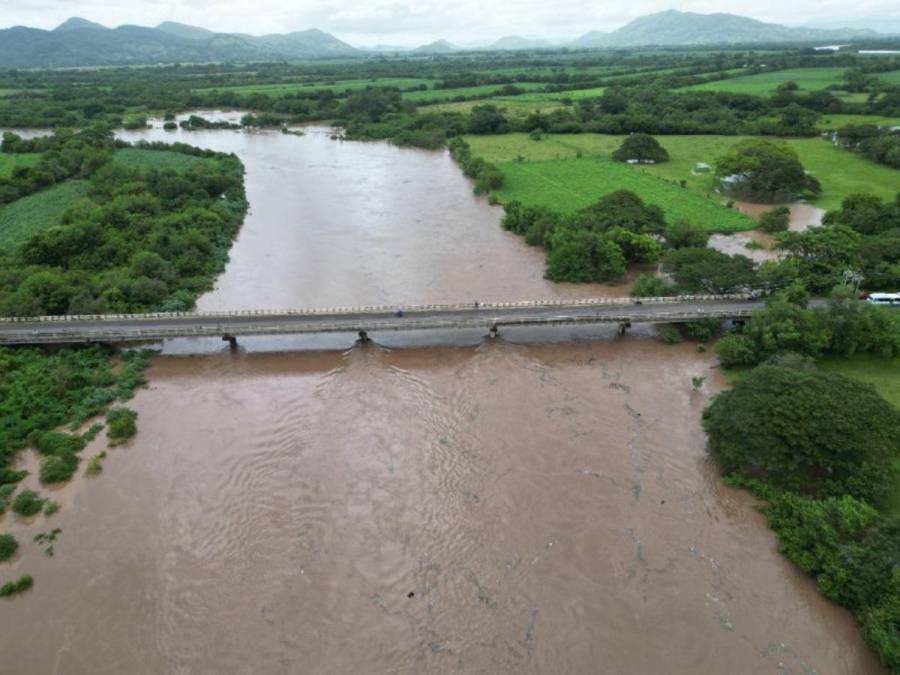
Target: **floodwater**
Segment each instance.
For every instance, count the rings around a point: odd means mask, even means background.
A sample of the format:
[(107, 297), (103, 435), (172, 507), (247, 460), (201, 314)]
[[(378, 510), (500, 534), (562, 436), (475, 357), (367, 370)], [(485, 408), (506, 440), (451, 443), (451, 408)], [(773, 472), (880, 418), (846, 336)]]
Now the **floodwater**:
[[(779, 259), (779, 253), (773, 249), (776, 241), (773, 236), (758, 230), (751, 230), (730, 235), (716, 234), (711, 236), (708, 245), (713, 248), (729, 255), (743, 255), (757, 262)], [(786, 204), (790, 211), (788, 230), (798, 232), (821, 224), (826, 211), (805, 203), (797, 202)], [(755, 219), (780, 205), (765, 204), (737, 201), (733, 206), (738, 210)], [(748, 248), (749, 242), (756, 242)]]
[[(389, 349), (379, 346), (285, 352), (253, 350), (155, 358), (149, 385), (129, 404), (139, 412), (139, 434), (129, 445), (111, 451), (102, 475), (47, 492), (63, 506), (52, 519), (0, 517), (0, 528), (16, 533), (23, 547), (12, 563), (0, 566), (2, 578), (33, 573), (35, 589), (0, 605), (0, 673), (11, 673), (549, 673), (883, 673), (863, 642), (849, 614), (821, 597), (812, 582), (778, 554), (771, 534), (748, 494), (724, 487), (705, 452), (699, 414), (723, 383), (712, 353), (641, 337), (616, 338), (598, 329), (596, 340), (540, 344), (528, 333), (487, 341), (476, 336), (453, 347)], [(568, 293), (540, 279), (540, 261), (499, 229), (497, 212), (476, 199), (444, 155), (332, 141), (320, 136), (201, 132), (188, 138), (234, 147), (246, 162), (253, 212), (217, 289), (203, 299), (203, 308), (382, 302), (455, 300), (461, 295), (520, 298)], [(31, 537), (61, 527), (53, 558), (45, 555)], [(394, 227), (419, 239), (421, 256), (396, 236)], [(102, 435), (83, 453), (87, 458), (104, 448)], [(416, 285), (418, 296), (397, 285), (396, 276)], [(380, 198), (369, 190), (380, 184), (391, 194)], [(314, 166), (321, 166), (327, 181), (316, 183)], [(700, 390), (692, 388), (693, 376), (708, 378)], [(440, 171), (445, 183), (419, 173)], [(316, 275), (298, 264), (318, 264)]]
[[(127, 140), (181, 141), (239, 155), (247, 168), (246, 187), (251, 210), (231, 251), (231, 261), (213, 291), (198, 302), (199, 310), (346, 306), (390, 303), (494, 301), (574, 297), (627, 297), (630, 286), (555, 284), (543, 279), (543, 249), (526, 245), (524, 239), (497, 226), (503, 209), (471, 196), (472, 186), (446, 152), (399, 149), (386, 143), (357, 143), (331, 140), (332, 129), (307, 126), (302, 137), (271, 132), (154, 130), (119, 134)], [(220, 114), (218, 119), (232, 119), (234, 115)]]

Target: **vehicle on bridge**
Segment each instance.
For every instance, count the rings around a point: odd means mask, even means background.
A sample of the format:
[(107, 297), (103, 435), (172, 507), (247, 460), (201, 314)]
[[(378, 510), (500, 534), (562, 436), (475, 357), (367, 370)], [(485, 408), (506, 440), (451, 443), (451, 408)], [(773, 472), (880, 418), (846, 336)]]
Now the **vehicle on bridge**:
[(876, 305), (883, 306), (900, 307), (900, 293), (870, 293), (867, 298), (868, 302)]

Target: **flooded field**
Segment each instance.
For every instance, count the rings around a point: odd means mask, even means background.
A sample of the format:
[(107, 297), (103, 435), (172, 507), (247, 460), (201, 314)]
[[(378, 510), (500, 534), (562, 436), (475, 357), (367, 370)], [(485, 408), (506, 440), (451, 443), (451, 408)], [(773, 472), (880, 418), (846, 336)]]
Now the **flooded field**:
[[(256, 351), (157, 357), (149, 374), (151, 385), (134, 399), (140, 433), (129, 445), (112, 451), (100, 478), (78, 480), (51, 495), (64, 506), (51, 520), (0, 519), (24, 544), (6, 572), (34, 574), (35, 590), (0, 605), (0, 673), (551, 673), (881, 673), (849, 614), (822, 598), (813, 583), (776, 552), (773, 536), (748, 494), (723, 487), (705, 452), (699, 417), (710, 396), (724, 385), (711, 352), (698, 353), (692, 344), (668, 346), (647, 336), (618, 338), (599, 328), (593, 341), (537, 344), (533, 334), (485, 342), (472, 335), (455, 347), (389, 349), (322, 343), (323, 350), (284, 353)], [(499, 229), (499, 212), (475, 197), (446, 154), (332, 141), (313, 129), (305, 137), (223, 131), (167, 134), (157, 130), (141, 134), (237, 152), (245, 162), (252, 211), (217, 288), (201, 300), (202, 309), (530, 298), (602, 294), (608, 287), (559, 286), (542, 280), (542, 254)], [(30, 537), (54, 526), (62, 529), (51, 558)], [(699, 392), (691, 384), (693, 375), (708, 378)], [(103, 447), (100, 437), (84, 456)]]

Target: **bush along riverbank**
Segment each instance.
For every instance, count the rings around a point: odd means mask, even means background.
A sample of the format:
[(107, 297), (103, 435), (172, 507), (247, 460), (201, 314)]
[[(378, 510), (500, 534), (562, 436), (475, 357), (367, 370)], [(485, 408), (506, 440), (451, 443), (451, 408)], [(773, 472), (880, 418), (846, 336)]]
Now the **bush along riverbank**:
[[(0, 316), (117, 313), (190, 310), (199, 294), (208, 289), (227, 261), (228, 251), (247, 210), (241, 162), (235, 156), (197, 149), (183, 144), (126, 144), (114, 140), (108, 128), (92, 127), (79, 133), (63, 132), (31, 142), (9, 134), (4, 137), (3, 153), (41, 153), (38, 162), (0, 182), (0, 216), (5, 234), (15, 233), (0, 253)], [(105, 426), (110, 446), (126, 443), (137, 431), (137, 413), (121, 406), (145, 382), (150, 353), (89, 346), (52, 349), (24, 347), (0, 348), (0, 511), (10, 510), (18, 518), (50, 517), (60, 506), (37, 492), (17, 488), (27, 473), (16, 469), (17, 455), (28, 446), (40, 454), (39, 482), (41, 486), (69, 482), (82, 465), (81, 453)], [(56, 219), (44, 218), (39, 208), (16, 209), (20, 200), (40, 198), (43, 192), (75, 179), (81, 185)], [(30, 579), (7, 582), (3, 595), (16, 595), (32, 587)], [(89, 460), (86, 474), (101, 473), (103, 452)], [(19, 548), (4, 537), (6, 559)], [(83, 431), (86, 422), (105, 413), (106, 419)]]
[[(900, 354), (900, 319), (888, 309), (866, 306), (842, 296), (825, 309), (805, 309), (779, 297), (751, 319), (742, 335), (721, 340), (718, 348), (724, 365), (759, 365), (736, 376), (733, 388), (717, 395), (702, 415), (711, 453), (729, 483), (750, 490), (764, 502), (761, 508), (778, 537), (780, 551), (815, 579), (822, 593), (855, 614), (866, 640), (892, 672), (900, 673), (900, 409), (883, 398), (873, 386), (836, 373), (817, 370), (813, 357), (828, 354), (850, 355), (869, 352), (886, 358)], [(741, 359), (731, 358), (736, 351), (744, 355)]]

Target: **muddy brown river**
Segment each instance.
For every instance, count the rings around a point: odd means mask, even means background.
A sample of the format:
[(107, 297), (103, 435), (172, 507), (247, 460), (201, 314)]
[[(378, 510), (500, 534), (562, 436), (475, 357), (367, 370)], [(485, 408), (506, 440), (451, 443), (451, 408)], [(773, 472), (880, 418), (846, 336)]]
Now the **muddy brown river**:
[[(723, 486), (704, 450), (700, 411), (723, 383), (711, 352), (698, 353), (692, 344), (666, 346), (648, 333), (619, 338), (594, 328), (585, 332), (510, 333), (493, 342), (463, 333), (449, 346), (424, 346), (419, 338), (395, 336), (364, 348), (341, 336), (288, 345), (262, 337), (233, 354), (214, 343), (173, 342), (150, 368), (151, 385), (130, 403), (139, 413), (139, 434), (128, 446), (111, 451), (102, 475), (47, 492), (64, 506), (52, 519), (0, 516), (0, 527), (18, 534), (22, 552), (0, 574), (34, 574), (35, 590), (0, 604), (0, 674), (237, 673), (881, 673), (848, 613), (822, 598), (813, 583), (777, 553), (773, 536), (747, 494)], [(445, 154), (398, 149), (382, 144), (337, 143), (314, 131), (301, 138), (270, 133), (206, 132), (174, 134), (189, 143), (238, 152), (245, 163), (252, 210), (217, 288), (200, 301), (204, 309), (545, 297), (616, 292), (605, 287), (559, 287), (541, 279), (541, 255), (499, 229), (499, 212), (471, 194), (471, 187)], [(63, 529), (50, 558), (30, 538), (53, 527)], [(693, 390), (691, 376), (707, 376), (703, 390)], [(102, 437), (83, 453), (88, 457), (103, 448)], [(155, 129), (144, 137), (172, 138)]]

